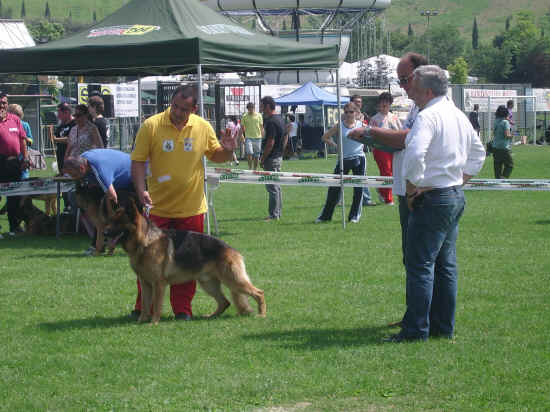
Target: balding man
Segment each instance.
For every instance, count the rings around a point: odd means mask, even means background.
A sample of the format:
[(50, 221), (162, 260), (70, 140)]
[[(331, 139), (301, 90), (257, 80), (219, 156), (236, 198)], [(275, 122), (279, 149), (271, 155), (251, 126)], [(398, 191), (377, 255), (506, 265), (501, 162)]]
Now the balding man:
[(462, 186), (482, 168), (485, 157), (485, 149), (467, 117), (446, 97), (448, 84), (444, 71), (437, 66), (421, 66), (413, 72), (410, 89), (412, 97), (420, 111), (406, 139), (406, 148), (403, 155), (402, 176), (406, 183), (407, 204), (410, 210), (405, 248), (407, 279), (407, 309), (401, 332), (388, 338), (390, 342), (425, 340), (430, 336), (453, 337), (454, 331), (457, 285), (456, 246), (459, 220), (463, 213), (465, 204)]

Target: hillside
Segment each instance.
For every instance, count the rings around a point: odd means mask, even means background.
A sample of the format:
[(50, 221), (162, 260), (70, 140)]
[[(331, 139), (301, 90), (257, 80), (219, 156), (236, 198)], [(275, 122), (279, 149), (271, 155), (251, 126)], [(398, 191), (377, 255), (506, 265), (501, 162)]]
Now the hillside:
[(385, 14), (386, 23), (392, 31), (399, 30), (403, 33), (407, 33), (408, 23), (412, 25), (414, 33), (419, 34), (425, 31), (428, 19), (420, 14), (422, 10), (439, 10), (439, 15), (430, 18), (430, 25), (456, 25), (466, 38), (470, 41), (474, 17), (477, 17), (480, 42), (486, 42), (491, 39), (504, 28), (506, 18), (522, 11), (531, 11), (538, 17), (550, 11), (550, 2), (546, 0), (424, 0), (420, 1), (408, 0), (392, 0), (392, 5)]
[[(408, 0), (393, 0), (392, 5), (385, 13), (386, 25), (392, 30), (400, 29), (405, 34), (410, 22), (415, 33), (421, 33), (426, 29), (427, 18), (420, 16), (420, 11), (429, 9), (440, 11), (439, 15), (430, 19), (430, 24), (439, 25), (457, 25), (466, 38), (470, 39), (474, 15), (477, 16), (478, 25), (480, 36), (480, 41), (484, 42), (491, 38), (503, 28), (507, 17), (523, 10), (529, 10), (540, 16), (550, 11), (550, 3), (546, 0), (424, 0), (420, 1)], [(27, 18), (36, 18), (44, 16), (47, 1), (52, 17), (57, 20), (62, 20), (71, 15), (73, 20), (85, 23), (91, 23), (95, 10), (98, 21), (129, 1), (127, 0), (24, 0)], [(20, 18), (22, 0), (0, 0), (4, 15), (7, 9), (12, 8), (12, 18)]]

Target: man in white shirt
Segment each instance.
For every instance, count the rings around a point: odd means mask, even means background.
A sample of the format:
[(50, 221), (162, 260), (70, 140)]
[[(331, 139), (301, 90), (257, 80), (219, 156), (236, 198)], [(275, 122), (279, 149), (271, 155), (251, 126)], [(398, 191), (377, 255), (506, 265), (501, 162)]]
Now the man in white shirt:
[(396, 342), (415, 340), (425, 340), (430, 336), (441, 336), (449, 338), (453, 337), (457, 289), (456, 243), (458, 233), (458, 222), (464, 210), (465, 201), (462, 186), (482, 168), (485, 157), (484, 147), (466, 116), (446, 97), (448, 82), (443, 70), (437, 66), (422, 66), (414, 70), (411, 89), (413, 98), (420, 111), (406, 139), (402, 170), (402, 176), (406, 183), (406, 197), (410, 212), (406, 237), (407, 310), (400, 333), (390, 337), (387, 341)]
[[(419, 111), (417, 106), (413, 105), (401, 130), (394, 130), (375, 127), (368, 127), (356, 129), (349, 134), (349, 137), (357, 139), (361, 141), (364, 135), (368, 134), (374, 141), (396, 149), (393, 155), (393, 162), (392, 166), (393, 172), (393, 194), (397, 196), (399, 201), (399, 213), (402, 236), (402, 243), (403, 263), (405, 266), (405, 248), (409, 211), (406, 200), (406, 187), (405, 182), (402, 178), (402, 165), (404, 153), (405, 141), (407, 134), (412, 127)], [(405, 91), (410, 99), (413, 99), (411, 87), (412, 83), (413, 71), (420, 66), (428, 64), (427, 59), (422, 55), (415, 53), (407, 53), (401, 58), (397, 68), (397, 72), (399, 84)], [(390, 326), (401, 326), (402, 321), (390, 323)]]

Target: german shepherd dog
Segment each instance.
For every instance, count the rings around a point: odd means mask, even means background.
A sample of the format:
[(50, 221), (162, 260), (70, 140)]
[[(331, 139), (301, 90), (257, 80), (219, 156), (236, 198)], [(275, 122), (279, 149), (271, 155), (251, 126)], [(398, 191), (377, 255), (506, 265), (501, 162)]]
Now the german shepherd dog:
[(266, 305), (263, 291), (253, 286), (247, 274), (242, 255), (224, 242), (206, 234), (189, 231), (163, 231), (142, 215), (134, 198), (130, 197), (123, 201), (119, 196), (119, 206), (114, 206), (112, 201), (105, 196), (101, 210), (105, 213), (106, 235), (120, 242), (129, 255), (130, 263), (142, 286), (142, 311), (138, 321), (145, 322), (151, 319), (154, 324), (158, 324), (160, 318), (165, 289), (167, 285), (177, 284), (194, 280), (198, 281), (204, 291), (217, 301), (217, 309), (207, 317), (215, 317), (223, 313), (230, 304), (222, 290), (222, 284), (230, 289), (233, 301), (240, 315), (249, 314), (253, 311), (248, 302), (248, 295), (257, 301), (259, 316), (266, 317)]
[[(94, 255), (96, 256), (100, 255), (105, 248), (105, 240), (104, 236), (105, 228), (105, 220), (100, 210), (101, 203), (104, 197), (104, 193), (99, 186), (90, 186), (80, 181), (76, 183), (76, 188), (75, 193), (77, 206), (86, 213), (86, 217), (90, 219), (96, 229), (97, 234)], [(108, 251), (108, 255), (112, 255), (116, 245), (112, 244), (109, 244)]]
[[(56, 216), (49, 216), (38, 208), (33, 205), (33, 197), (29, 196), (23, 196), (18, 211), (18, 216), (19, 220), (25, 222), (25, 234), (52, 236), (56, 235)], [(74, 226), (74, 219), (70, 216), (61, 215), (61, 232), (69, 232)]]

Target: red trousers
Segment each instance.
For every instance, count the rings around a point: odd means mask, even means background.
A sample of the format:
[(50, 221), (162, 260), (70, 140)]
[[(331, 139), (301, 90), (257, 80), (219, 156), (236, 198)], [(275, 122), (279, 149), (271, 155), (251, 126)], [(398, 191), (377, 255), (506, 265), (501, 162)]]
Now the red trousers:
[[(191, 302), (196, 292), (196, 280), (184, 283), (170, 286), (170, 301), (174, 314), (178, 314), (183, 312), (192, 316)], [(157, 226), (162, 229), (189, 230), (202, 233), (204, 225), (204, 214), (183, 218), (167, 218), (151, 215), (150, 216), (151, 221)], [(136, 310), (141, 310), (141, 286), (138, 278), (137, 282), (138, 292), (135, 307)]]
[[(381, 176), (392, 176), (392, 168), (393, 154), (376, 149), (373, 149), (373, 154), (374, 158), (378, 165)], [(378, 189), (380, 194), (384, 200), (385, 203), (393, 203), (393, 197), (391, 188), (385, 189)]]

